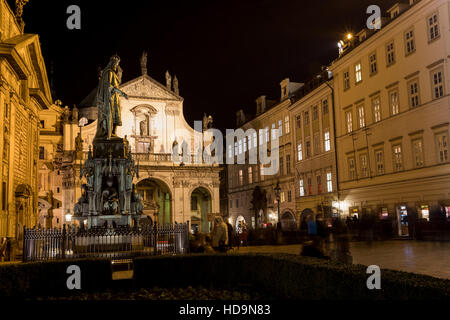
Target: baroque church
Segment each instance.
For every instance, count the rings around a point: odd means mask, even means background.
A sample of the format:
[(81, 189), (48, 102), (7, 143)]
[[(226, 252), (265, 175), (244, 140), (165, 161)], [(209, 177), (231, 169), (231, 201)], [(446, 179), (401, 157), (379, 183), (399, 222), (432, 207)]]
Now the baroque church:
[[(147, 57), (145, 52), (141, 59), (141, 76), (121, 84), (120, 89), (128, 95), (128, 99), (120, 97), (122, 126), (117, 129), (118, 136), (126, 138), (134, 160), (138, 167), (139, 175), (133, 181), (144, 202), (144, 213), (151, 221), (161, 224), (190, 222), (192, 231), (209, 232), (212, 226), (212, 218), (220, 212), (219, 177), (220, 167), (216, 164), (199, 163), (192, 161), (178, 162), (172, 160), (172, 150), (174, 146), (189, 145), (192, 156), (199, 147), (194, 136), (199, 135), (202, 140), (208, 119), (204, 119), (203, 128), (195, 132), (186, 121), (183, 114), (183, 98), (179, 95), (178, 79), (165, 72), (166, 83), (163, 85), (148, 75), (147, 68)], [(74, 206), (81, 193), (81, 186), (84, 182), (84, 177), (80, 179), (80, 166), (87, 157), (97, 130), (96, 88), (72, 111), (65, 109), (65, 121), (63, 121), (63, 150), (61, 186), (61, 213), (58, 221), (70, 224)]]

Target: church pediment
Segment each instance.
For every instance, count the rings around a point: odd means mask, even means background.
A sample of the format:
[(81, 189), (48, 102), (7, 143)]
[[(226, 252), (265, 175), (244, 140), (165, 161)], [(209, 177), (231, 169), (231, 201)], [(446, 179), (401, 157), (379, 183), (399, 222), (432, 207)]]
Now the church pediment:
[(179, 96), (162, 85), (155, 80), (146, 75), (140, 77), (121, 85), (121, 89), (131, 97), (143, 98), (152, 99), (163, 100), (182, 101), (183, 99)]

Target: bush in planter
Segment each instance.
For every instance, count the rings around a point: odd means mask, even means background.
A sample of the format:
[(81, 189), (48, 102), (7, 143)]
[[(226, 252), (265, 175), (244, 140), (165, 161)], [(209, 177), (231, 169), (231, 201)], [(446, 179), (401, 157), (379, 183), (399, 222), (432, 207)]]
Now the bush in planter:
[(59, 295), (69, 294), (73, 292), (68, 289), (66, 283), (70, 274), (66, 274), (68, 266), (73, 265), (79, 266), (81, 270), (81, 290), (90, 292), (97, 290), (103, 290), (107, 288), (111, 285), (112, 277), (111, 264), (109, 260), (105, 259), (79, 259), (75, 260), (67, 260), (40, 262), (34, 262), (14, 264), (0, 265), (0, 297), (24, 297)]

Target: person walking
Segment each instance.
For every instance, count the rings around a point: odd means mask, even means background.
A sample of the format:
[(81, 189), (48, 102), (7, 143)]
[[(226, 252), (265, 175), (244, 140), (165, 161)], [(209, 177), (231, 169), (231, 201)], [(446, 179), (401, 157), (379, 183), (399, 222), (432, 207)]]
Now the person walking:
[(215, 251), (225, 252), (226, 251), (226, 247), (228, 244), (228, 228), (224, 221), (223, 221), (222, 217), (218, 216), (219, 217), (215, 217), (214, 224), (214, 228), (212, 232), (212, 247), (213, 247)]

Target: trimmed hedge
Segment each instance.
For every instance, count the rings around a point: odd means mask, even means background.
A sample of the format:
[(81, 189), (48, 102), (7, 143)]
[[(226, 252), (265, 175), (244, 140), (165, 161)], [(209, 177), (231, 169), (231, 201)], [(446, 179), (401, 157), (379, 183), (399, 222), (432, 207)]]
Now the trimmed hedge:
[[(112, 279), (111, 262), (107, 259), (79, 259), (75, 260), (68, 260), (41, 262), (36, 262), (13, 264), (0, 265), (0, 297), (5, 297), (24, 298), (38, 296), (63, 295), (72, 294), (76, 291), (90, 292), (97, 291), (102, 291), (112, 286)], [(66, 283), (70, 274), (67, 274), (67, 267), (71, 265), (76, 265), (80, 267), (81, 273), (81, 290), (68, 290)]]
[(358, 265), (345, 265), (314, 258), (283, 254), (215, 254), (211, 255), (165, 256), (147, 258), (138, 258), (134, 260), (134, 284), (136, 288), (201, 286), (217, 288), (232, 288), (238, 284), (247, 284), (255, 288), (263, 288), (277, 299), (299, 299), (316, 300), (320, 299), (337, 300), (347, 299), (362, 300), (390, 300), (429, 299), (450, 300), (450, 280), (440, 279), (422, 275), (390, 270), (381, 270), (381, 290), (368, 290), (366, 284), (367, 279), (370, 275), (366, 273), (366, 266)]

